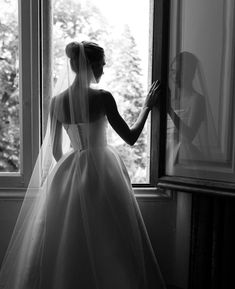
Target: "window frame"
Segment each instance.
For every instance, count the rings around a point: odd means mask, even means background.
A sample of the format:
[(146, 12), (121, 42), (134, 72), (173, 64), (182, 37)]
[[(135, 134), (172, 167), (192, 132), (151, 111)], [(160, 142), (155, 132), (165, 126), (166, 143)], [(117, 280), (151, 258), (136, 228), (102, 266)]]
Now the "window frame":
[(19, 54), (20, 72), (19, 85), (20, 101), (19, 105), (20, 109), (20, 172), (6, 172), (0, 173), (0, 195), (10, 194), (10, 192), (14, 195), (16, 191), (23, 192), (27, 187), (31, 174), (39, 149), (39, 118), (40, 80), (40, 37), (39, 33), (40, 15), (40, 0), (31, 1), (27, 0), (25, 1), (18, 1), (18, 15), (19, 47)]
[(151, 113), (151, 125), (150, 148), (150, 184), (133, 184), (133, 188), (136, 196), (139, 197), (145, 196), (146, 198), (169, 199), (173, 197), (169, 190), (159, 186), (159, 181), (164, 173), (165, 167), (165, 148), (166, 126), (166, 114), (162, 112), (166, 111), (166, 103), (165, 99), (166, 92), (165, 88), (167, 83), (168, 75), (168, 49), (169, 19), (170, 8), (169, 4), (169, 0), (150, 0), (150, 14), (152, 18), (150, 22), (152, 31), (150, 31), (151, 37), (150, 41), (151, 41), (152, 54), (150, 55), (151, 71), (151, 81), (160, 80), (162, 85), (161, 97), (159, 102), (153, 109)]
[[(20, 173), (6, 173), (0, 174), (0, 197), (7, 199), (23, 199), (40, 147), (40, 142), (43, 138), (48, 106), (48, 100), (52, 90), (52, 80), (45, 75), (52, 75), (51, 67), (52, 43), (51, 34), (52, 28), (52, 9), (51, 1), (44, 0), (24, 1), (18, 1), (19, 7), (20, 56), (22, 54), (20, 61), (21, 73), (20, 85), (21, 101), (21, 165), (21, 169)], [(165, 129), (166, 125), (165, 116), (162, 112), (165, 108), (164, 96), (160, 100), (159, 104), (152, 109), (151, 116), (150, 155), (149, 174), (150, 182), (145, 184), (133, 184), (133, 188), (135, 195), (138, 199), (152, 199), (156, 200), (171, 199), (172, 195), (170, 191), (159, 186), (159, 181), (164, 171), (164, 157)], [(150, 0), (150, 46), (151, 48), (149, 58), (150, 67), (149, 74), (149, 80), (153, 81), (159, 79), (164, 86), (167, 80), (168, 37), (163, 37), (163, 35), (168, 35), (169, 9), (169, 0)], [(162, 89), (162, 96), (165, 92)]]
[[(166, 106), (167, 92), (168, 91), (164, 90), (162, 100), (163, 101), (162, 106), (160, 109), (160, 117), (159, 142), (159, 163), (158, 180), (157, 187), (163, 190), (179, 191), (181, 192), (203, 194), (219, 196), (226, 196), (235, 197), (235, 180), (232, 182), (231, 180), (225, 181), (220, 181), (215, 178), (209, 179), (202, 179), (196, 178), (189, 176), (185, 177), (173, 175), (171, 176), (167, 175), (165, 171), (165, 156), (167, 124), (167, 117)], [(165, 51), (163, 60), (164, 64), (164, 72), (162, 75), (164, 79), (163, 84), (167, 85), (168, 76), (169, 58), (168, 52), (169, 50), (169, 42), (166, 46), (166, 51)], [(171, 5), (171, 0), (159, 0), (158, 3), (163, 2), (167, 7), (165, 11), (165, 15), (168, 15), (170, 21)], [(168, 29), (164, 35), (168, 42), (170, 37), (170, 27)], [(177, 6), (177, 10), (180, 10), (182, 2), (178, 1)], [(235, 150), (234, 144), (232, 149)], [(181, 28), (176, 27), (177, 30)], [(179, 37), (181, 37), (179, 33)], [(233, 132), (235, 128), (234, 126)]]

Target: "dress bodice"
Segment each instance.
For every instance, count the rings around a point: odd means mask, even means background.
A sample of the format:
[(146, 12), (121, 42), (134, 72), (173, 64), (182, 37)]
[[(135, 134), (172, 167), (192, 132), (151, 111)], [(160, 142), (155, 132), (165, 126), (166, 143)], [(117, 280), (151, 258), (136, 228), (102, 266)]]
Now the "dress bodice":
[(107, 119), (103, 117), (93, 122), (87, 123), (69, 124), (65, 124), (63, 125), (66, 130), (71, 142), (72, 146), (74, 150), (83, 150), (89, 148), (93, 148), (105, 146), (107, 145), (106, 131), (107, 123)]

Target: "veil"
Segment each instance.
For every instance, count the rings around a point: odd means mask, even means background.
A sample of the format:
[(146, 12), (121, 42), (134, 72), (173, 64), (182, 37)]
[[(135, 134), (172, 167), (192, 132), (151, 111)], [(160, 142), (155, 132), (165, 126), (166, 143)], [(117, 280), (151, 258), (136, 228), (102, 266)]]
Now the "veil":
[[(215, 148), (218, 147), (219, 141), (218, 135), (211, 107), (210, 99), (206, 83), (206, 79), (201, 61), (194, 54), (184, 51), (178, 54), (181, 55), (185, 55), (192, 61), (185, 65), (190, 70), (182, 71), (180, 72), (187, 74), (182, 78), (193, 82), (193, 88), (197, 95), (197, 102), (194, 103), (185, 108), (182, 103), (181, 89), (175, 84), (173, 87), (169, 101), (173, 104), (174, 115), (170, 118), (168, 116), (168, 127), (167, 144), (168, 146), (166, 164), (167, 173), (172, 174), (182, 174), (183, 172), (187, 173), (187, 170), (190, 169), (192, 174), (196, 177), (205, 177), (207, 173), (208, 167), (215, 160)], [(189, 132), (190, 126), (188, 127), (189, 116), (193, 109), (196, 111), (195, 116), (199, 119), (197, 128), (195, 129), (195, 133)], [(191, 68), (195, 66), (195, 70)], [(177, 126), (174, 124), (178, 123)], [(188, 135), (186, 136), (185, 131)]]
[(70, 60), (70, 64), (67, 60), (61, 76), (56, 84), (55, 93), (51, 100), (46, 132), (22, 205), (0, 272), (0, 289), (74, 288), (74, 279), (78, 288), (124, 288), (123, 284), (137, 288), (166, 288), (156, 259), (136, 200), (133, 193), (130, 179), (124, 164), (120, 157), (111, 147), (107, 146), (105, 134), (106, 120), (104, 115), (95, 120), (90, 117), (88, 87), (96, 79), (84, 50), (84, 44), (72, 42), (70, 49), (66, 53)]
[[(47, 228), (47, 204), (50, 197), (49, 192), (54, 173), (59, 163), (71, 153), (71, 149), (70, 144), (63, 127), (61, 125), (61, 121), (65, 121), (72, 126), (80, 123), (87, 126), (83, 133), (83, 143), (80, 145), (89, 149), (89, 111), (87, 94), (90, 79), (95, 80), (92, 74), (92, 70), (85, 55), (83, 43), (73, 43), (79, 52), (78, 56), (75, 60), (76, 64), (80, 72), (76, 74), (71, 70), (68, 58), (63, 68), (62, 73), (57, 82), (54, 89), (54, 94), (50, 102), (50, 112), (48, 117), (46, 133), (37, 158), (24, 198), (6, 253), (2, 263), (0, 274), (0, 288), (8, 289), (29, 288), (25, 284), (24, 276), (34, 279), (34, 286), (29, 289), (38, 288), (40, 281), (40, 272), (43, 266), (42, 261), (44, 250), (45, 236)], [(29, 260), (37, 260), (37, 278), (35, 278), (35, 268), (28, 268), (25, 264), (31, 265)], [(63, 152), (61, 143), (66, 148)]]

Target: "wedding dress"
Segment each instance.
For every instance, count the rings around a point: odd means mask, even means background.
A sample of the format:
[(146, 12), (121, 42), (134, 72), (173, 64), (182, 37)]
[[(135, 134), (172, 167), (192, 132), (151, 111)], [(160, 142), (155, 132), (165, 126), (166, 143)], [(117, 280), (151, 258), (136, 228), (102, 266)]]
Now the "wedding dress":
[[(40, 189), (35, 197), (33, 188), (24, 203), (20, 218), (4, 261), (0, 277), (0, 289), (11, 289), (159, 289), (166, 288), (155, 256), (136, 200), (132, 188), (128, 173), (122, 160), (116, 151), (107, 144), (106, 135), (107, 120), (105, 115), (91, 122), (69, 123), (63, 123), (63, 127), (69, 137), (71, 144), (70, 150), (62, 156), (60, 160), (48, 169), (48, 175), (42, 177)], [(31, 184), (30, 188), (36, 187)]]

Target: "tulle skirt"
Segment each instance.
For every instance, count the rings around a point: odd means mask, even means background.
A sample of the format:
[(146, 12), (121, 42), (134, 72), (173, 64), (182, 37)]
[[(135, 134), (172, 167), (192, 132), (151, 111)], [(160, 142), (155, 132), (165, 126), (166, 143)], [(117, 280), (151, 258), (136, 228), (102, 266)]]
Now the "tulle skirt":
[(2, 266), (0, 277), (0, 289), (10, 289), (155, 289), (166, 288), (155, 256), (152, 249), (139, 208), (133, 193), (131, 183), (126, 169), (120, 156), (109, 146), (81, 151), (73, 151), (63, 157), (55, 166), (48, 177), (40, 193), (30, 206), (21, 229), (13, 238)]

